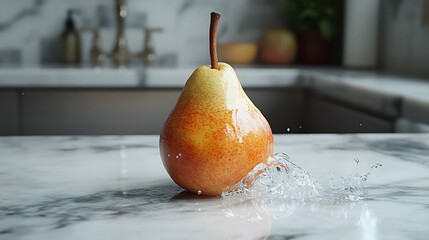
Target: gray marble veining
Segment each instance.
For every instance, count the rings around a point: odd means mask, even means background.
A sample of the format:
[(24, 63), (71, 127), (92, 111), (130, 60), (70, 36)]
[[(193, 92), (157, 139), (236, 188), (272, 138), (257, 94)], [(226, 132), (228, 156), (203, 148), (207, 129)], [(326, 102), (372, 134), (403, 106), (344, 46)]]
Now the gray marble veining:
[[(251, 0), (229, 1), (224, 0), (210, 1), (178, 0), (147, 0), (143, 2), (139, 0), (128, 0), (128, 13), (126, 22), (128, 46), (133, 53), (141, 52), (143, 45), (143, 27), (159, 27), (163, 29), (162, 33), (154, 36), (153, 43), (159, 58), (169, 58), (172, 54), (178, 57), (176, 65), (185, 66), (192, 64), (200, 64), (209, 59), (207, 48), (207, 34), (210, 11), (220, 11), (223, 16), (219, 31), (219, 42), (238, 41), (257, 42), (265, 29), (280, 27), (283, 18), (279, 1), (255, 1)], [(92, 33), (84, 29), (99, 28), (102, 48), (107, 52), (112, 50), (114, 36), (115, 21), (113, 0), (76, 0), (72, 1), (62, 0), (36, 0), (20, 1), (6, 0), (0, 2), (0, 65), (13, 64), (35, 66), (46, 64), (59, 63), (59, 58), (57, 53), (59, 40), (67, 10), (71, 9), (76, 13), (74, 18), (77, 27), (81, 32), (82, 63), (89, 64), (89, 52), (92, 40)], [(9, 54), (16, 51), (18, 56)]]
[[(223, 16), (219, 30), (219, 42), (257, 42), (264, 30), (284, 26), (285, 16), (282, 7), (281, 1), (243, 0), (228, 1), (224, 0), (209, 1), (193, 0), (147, 0), (143, 2), (139, 0), (128, 0), (129, 8), (127, 27), (130, 49), (134, 52), (141, 50), (143, 34), (142, 27), (160, 27), (164, 29), (163, 33), (154, 37), (155, 47), (160, 57), (167, 58), (172, 55), (178, 56), (175, 63), (181, 66), (187, 66), (191, 64), (203, 64), (208, 60), (207, 42), (207, 22), (200, 19), (208, 19), (208, 13), (212, 11), (220, 11)], [(0, 65), (17, 64), (34, 66), (58, 62), (58, 57), (53, 50), (58, 42), (58, 35), (62, 32), (64, 18), (67, 10), (72, 9), (77, 12), (76, 21), (80, 29), (96, 27), (100, 28), (103, 48), (111, 51), (114, 25), (113, 0), (76, 0), (72, 1), (62, 0), (31, 0), (25, 1), (3, 0), (0, 4)], [(424, 22), (424, 0), (380, 0), (380, 26), (379, 67), (385, 71), (396, 73), (427, 77), (429, 76), (427, 65), (429, 48), (427, 43), (429, 39), (428, 29)], [(82, 53), (84, 63), (89, 63), (89, 50), (91, 42), (91, 33), (84, 31), (82, 35)]]
[[(428, 239), (429, 233), (429, 134), (418, 134), (304, 135), (275, 135), (275, 152), (286, 152), (293, 161), (312, 173), (319, 182), (328, 182), (333, 172), (337, 177), (356, 172), (365, 173), (375, 161), (382, 163), (383, 167), (373, 170), (366, 183), (367, 198), (361, 201), (347, 202), (315, 202), (301, 203), (282, 201), (263, 203), (256, 201), (233, 202), (220, 198), (207, 198), (186, 193), (172, 182), (162, 166), (158, 151), (158, 136), (40, 137), (0, 137), (0, 239), (212, 239)], [(358, 167), (353, 159), (360, 159)]]

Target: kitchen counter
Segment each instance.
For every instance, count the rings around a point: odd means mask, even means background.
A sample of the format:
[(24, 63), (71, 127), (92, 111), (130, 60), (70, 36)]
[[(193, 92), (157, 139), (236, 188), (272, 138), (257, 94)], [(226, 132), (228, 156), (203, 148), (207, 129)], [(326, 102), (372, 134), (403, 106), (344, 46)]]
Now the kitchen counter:
[[(65, 68), (57, 67), (35, 68), (27, 67), (29, 68), (0, 68), (0, 88), (182, 88), (189, 77), (195, 69), (191, 67), (177, 68), (110, 68)], [(280, 68), (276, 69), (256, 68), (236, 68), (237, 72), (241, 81), (244, 86), (265, 87), (288, 86), (295, 83), (298, 78), (299, 69), (288, 69)]]
[[(189, 77), (196, 67), (172, 68), (80, 68), (49, 67), (25, 67), (21, 68), (0, 68), (0, 88), (118, 88), (182, 88)], [(356, 71), (337, 69), (319, 68), (273, 68), (251, 67), (236, 67), (235, 69), (243, 87), (262, 87), (266, 88), (298, 85), (317, 89), (323, 85), (341, 84), (389, 95), (409, 98), (429, 102), (429, 80), (391, 75), (368, 71)]]
[[(194, 68), (65, 68), (58, 67), (24, 68), (0, 68), (0, 115), (11, 116), (0, 120), (0, 135), (60, 135), (159, 134), (163, 123), (176, 102), (182, 88)], [(429, 133), (429, 81), (388, 75), (372, 72), (308, 68), (262, 68), (261, 67), (237, 67), (236, 71), (248, 95), (270, 121), (275, 132), (282, 133), (290, 126), (298, 127), (304, 125), (303, 132), (419, 132)]]
[[(375, 72), (334, 69), (300, 68), (272, 68), (250, 67), (235, 67), (237, 74), (244, 88), (271, 88), (302, 87), (308, 90), (335, 98), (340, 101), (370, 110), (392, 118), (402, 117), (416, 122), (429, 123), (429, 80), (395, 76)], [(24, 67), (22, 68), (0, 68), (0, 89), (22, 91), (30, 89), (173, 89), (179, 89), (183, 87), (186, 81), (195, 68), (191, 67), (177, 68), (102, 68), (80, 68), (46, 67), (39, 68), (33, 67)]]
[[(223, 198), (207, 198), (186, 194), (170, 180), (161, 163), (158, 147), (158, 136), (38, 137), (0, 137), (0, 239), (211, 239), (310, 239), (428, 239), (429, 233), (429, 134), (293, 135), (275, 135), (275, 152), (286, 152), (293, 161), (311, 173), (322, 183), (327, 183), (332, 176), (343, 176), (355, 172), (366, 173), (375, 162), (382, 163), (382, 167), (372, 171), (366, 183), (367, 199), (332, 203), (326, 202), (309, 202), (298, 204), (288, 201), (257, 204), (251, 201), (232, 204)], [(361, 160), (357, 166), (354, 159)]]

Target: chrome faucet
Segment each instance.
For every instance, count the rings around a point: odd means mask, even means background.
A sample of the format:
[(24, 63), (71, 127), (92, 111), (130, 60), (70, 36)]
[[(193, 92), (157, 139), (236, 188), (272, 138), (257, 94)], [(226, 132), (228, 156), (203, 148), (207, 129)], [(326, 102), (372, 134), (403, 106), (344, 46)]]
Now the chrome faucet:
[(125, 34), (125, 19), (127, 15), (127, 11), (126, 0), (115, 0), (116, 29), (116, 36), (113, 48), (110, 53), (105, 53), (101, 47), (101, 43), (100, 34), (98, 29), (94, 29), (88, 28), (84, 30), (93, 31), (93, 40), (90, 52), (90, 58), (92, 65), (97, 66), (101, 65), (107, 57), (112, 59), (113, 63), (117, 66), (125, 66), (131, 61), (133, 57), (137, 57), (147, 66), (152, 64), (155, 60), (156, 56), (151, 37), (151, 34), (155, 32), (162, 32), (161, 28), (144, 28), (145, 37), (144, 38), (143, 49), (140, 53), (136, 54), (131, 53), (128, 49), (128, 46)]
[(92, 44), (90, 50), (90, 61), (92, 65), (97, 66), (101, 65), (104, 61), (106, 57), (106, 54), (103, 52), (101, 44), (99, 29), (91, 29), (91, 30), (93, 34), (93, 39)]
[(125, 19), (127, 15), (127, 11), (126, 0), (115, 0), (115, 4), (116, 26), (116, 38), (112, 52), (111, 56), (115, 64), (119, 66), (123, 66), (128, 64), (130, 60), (131, 56), (130, 52), (129, 52), (125, 35)]
[(156, 59), (156, 55), (152, 41), (152, 33), (161, 32), (162, 32), (162, 28), (145, 28), (144, 31), (145, 35), (144, 37), (144, 41), (143, 45), (144, 45), (142, 52), (137, 55), (137, 57), (141, 58), (142, 61), (144, 65), (148, 66), (153, 64)]

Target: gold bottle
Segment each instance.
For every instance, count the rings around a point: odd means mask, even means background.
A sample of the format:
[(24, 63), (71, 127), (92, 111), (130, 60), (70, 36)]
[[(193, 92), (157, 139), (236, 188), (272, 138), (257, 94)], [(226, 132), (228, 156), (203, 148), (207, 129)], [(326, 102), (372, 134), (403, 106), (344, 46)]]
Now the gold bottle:
[(63, 32), (62, 32), (60, 41), (61, 49), (60, 48), (62, 62), (66, 64), (76, 64), (80, 63), (81, 57), (80, 40), (80, 36), (78, 32), (75, 27), (75, 24), (73, 18), (73, 13), (70, 9), (67, 13), (67, 17), (65, 21), (65, 27)]

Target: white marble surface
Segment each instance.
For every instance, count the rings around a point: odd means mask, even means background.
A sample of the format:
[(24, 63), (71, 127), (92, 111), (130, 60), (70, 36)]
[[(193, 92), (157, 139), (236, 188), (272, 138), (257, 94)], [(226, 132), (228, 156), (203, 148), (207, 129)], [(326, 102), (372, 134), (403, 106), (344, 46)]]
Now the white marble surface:
[(301, 72), (301, 77), (307, 87), (318, 93), (326, 95), (350, 104), (383, 114), (392, 118), (403, 118), (422, 123), (429, 124), (429, 83), (428, 79), (411, 78), (372, 72), (343, 71), (333, 70), (309, 70)]
[(0, 78), (1, 86), (7, 88), (9, 87), (14, 88), (54, 88), (75, 87), (79, 88), (92, 87), (135, 87), (139, 85), (141, 76), (138, 71), (131, 69), (119, 69), (107, 68), (103, 69), (91, 68), (83, 68), (79, 69), (75, 68), (56, 68), (52, 67), (46, 68), (4, 68), (0, 70)]
[[(0, 88), (104, 88), (155, 88), (159, 87), (174, 88), (182, 88), (189, 77), (198, 66), (196, 65), (192, 67), (170, 68), (156, 68), (158, 67), (144, 68), (139, 67), (133, 68), (73, 68), (51, 67), (37, 68), (39, 67), (9, 68), (0, 68)], [(236, 71), (243, 85), (251, 87), (271, 87), (297, 85), (300, 70), (291, 68), (265, 69), (267, 68), (243, 68), (237, 67)]]
[(327, 71), (314, 70), (312, 71), (304, 72), (303, 75), (313, 79), (312, 83), (308, 83), (316, 88), (320, 85), (332, 87), (333, 86), (345, 86), (361, 91), (373, 92), (379, 95), (383, 95), (387, 97), (400, 97), (421, 102), (429, 103), (429, 79), (404, 77), (374, 72), (344, 71), (333, 71), (325, 70)]
[[(147, 68), (136, 67), (132, 68), (92, 68), (36, 67), (22, 67), (0, 68), (0, 88), (29, 87), (51, 88), (74, 87), (86, 88), (103, 87), (144, 87), (182, 87), (197, 65), (188, 67), (172, 68), (155, 67)], [(407, 97), (422, 101), (429, 102), (429, 81), (423, 79), (385, 75), (376, 72), (354, 71), (335, 69), (292, 68), (277, 68), (255, 67), (251, 66), (245, 67), (234, 67), (244, 87), (270, 87), (287, 86), (291, 84), (315, 87), (325, 83), (332, 84), (339, 84), (376, 92), (387, 95)]]
[(309, 203), (297, 205), (290, 202), (271, 204), (272, 209), (278, 209), (273, 213), (253, 202), (234, 204), (220, 198), (208, 199), (187, 195), (170, 180), (163, 167), (158, 152), (158, 136), (44, 137), (0, 137), (0, 239), (266, 239), (429, 239), (429, 134), (364, 135), (275, 135), (275, 151), (289, 154), (292, 160), (309, 171), (321, 182), (327, 182), (333, 172), (338, 176), (356, 172), (356, 166), (353, 159), (358, 158), (360, 162), (357, 171), (364, 173), (375, 162), (381, 162), (384, 166), (372, 172), (366, 184), (368, 199), (356, 202), (330, 203)]

